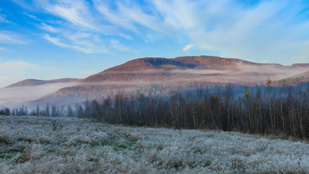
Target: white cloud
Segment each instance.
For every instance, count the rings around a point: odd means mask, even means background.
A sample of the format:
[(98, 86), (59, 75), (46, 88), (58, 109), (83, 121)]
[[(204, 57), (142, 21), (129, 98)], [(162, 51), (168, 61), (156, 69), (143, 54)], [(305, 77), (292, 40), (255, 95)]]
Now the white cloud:
[(0, 31), (0, 43), (11, 44), (27, 44), (23, 38), (19, 35), (15, 33), (7, 31)]
[(124, 18), (118, 14), (117, 14), (113, 11), (111, 11), (107, 5), (101, 1), (95, 0), (94, 0), (95, 6), (96, 9), (100, 12), (103, 17), (104, 18), (110, 22), (114, 24), (128, 29), (133, 31), (137, 31), (137, 29), (130, 21), (125, 18)]
[(43, 36), (43, 38), (56, 45), (64, 48), (68, 48), (72, 49), (86, 53), (107, 53), (109, 52), (105, 45), (101, 43), (95, 44), (94, 39), (95, 41), (95, 36), (89, 35), (89, 38), (83, 39), (83, 38), (82, 34), (78, 35), (69, 35), (66, 37), (53, 37), (47, 34)]
[(48, 32), (56, 33), (60, 31), (56, 28), (52, 26), (45, 23), (42, 23), (40, 26), (40, 28)]
[(7, 51), (7, 49), (5, 48), (0, 47), (0, 51)]
[[(92, 34), (92, 32), (81, 32), (77, 30), (72, 29), (75, 27), (68, 28), (64, 28), (54, 27), (50, 25), (43, 23), (42, 23), (40, 27), (42, 29), (47, 32), (51, 34), (46, 34), (42, 37), (55, 45), (65, 48), (68, 48), (72, 49), (86, 53), (107, 53), (109, 52), (106, 47), (103, 43), (101, 39), (96, 34)], [(53, 34), (57, 36), (52, 36), (50, 35)]]
[(49, 36), (48, 34), (47, 34), (43, 36), (43, 38), (58, 46), (63, 47), (69, 47), (69, 45), (61, 43), (58, 38)]
[(94, 30), (98, 32), (107, 33), (112, 32), (116, 29), (112, 26), (105, 25), (98, 21), (97, 19), (89, 8), (89, 3), (86, 2), (81, 0), (76, 0), (74, 1), (56, 1), (56, 3), (52, 3), (48, 1), (37, 1), (40, 6), (49, 13), (50, 13), (59, 17), (71, 23), (76, 26), (82, 27), (88, 29)]
[(184, 48), (183, 46), (183, 51), (186, 51), (190, 49), (195, 45), (191, 44), (187, 44)]
[(0, 88), (24, 79), (27, 78), (29, 73), (35, 73), (35, 74), (40, 71), (40, 68), (36, 65), (26, 61), (16, 60), (12, 60), (8, 61), (1, 61), (0, 64)]
[(18, 72), (18, 73), (23, 71), (26, 70), (37, 70), (37, 66), (28, 62), (16, 60), (12, 60), (12, 61), (1, 62), (0, 65), (0, 72), (4, 73), (7, 72)]
[[(8, 21), (5, 14), (0, 14), (0, 23), (10, 23), (10, 21)], [(0, 11), (1, 13), (1, 8)]]
[(170, 1), (158, 0), (157, 1), (153, 1), (153, 3), (156, 8), (160, 14), (163, 18), (162, 22), (168, 26), (178, 30), (184, 29), (185, 30), (193, 28), (200, 27), (205, 23), (203, 20), (203, 15), (201, 15), (202, 10), (204, 5), (204, 1), (198, 1), (201, 3), (196, 3), (195, 1), (177, 0)]
[(114, 39), (110, 41), (110, 44), (111, 48), (121, 51), (126, 51), (130, 50), (130, 48), (123, 45), (117, 40)]
[(159, 32), (166, 33), (165, 27), (161, 25), (160, 24), (160, 20), (154, 15), (148, 14), (145, 12), (143, 10), (138, 4), (126, 2), (116, 1), (115, 5), (116, 5), (117, 8), (113, 10), (109, 7), (109, 3), (96, 0), (94, 0), (95, 7), (100, 13), (103, 17), (105, 19), (112, 24), (120, 27), (126, 29), (136, 32), (138, 32), (141, 26)]
[[(122, 44), (119, 40), (110, 38), (105, 39), (101, 32), (97, 32), (96, 30), (87, 28), (81, 29), (81, 27), (77, 27), (73, 24), (61, 24), (57, 25), (50, 23), (51, 24), (42, 23), (40, 26), (41, 29), (48, 33), (44, 34), (43, 38), (56, 45), (64, 48), (68, 48), (72, 49), (86, 53), (100, 53), (111, 54), (111, 50), (126, 51), (130, 51), (130, 48)], [(129, 35), (121, 36), (127, 39), (131, 39)]]
[(10, 21), (7, 20), (5, 15), (0, 14), (0, 23), (8, 23)]
[(40, 19), (33, 15), (25, 12), (23, 13), (28, 16), (28, 17), (37, 21), (42, 21)]
[(104, 24), (101, 18), (97, 17), (99, 13), (94, 11), (94, 6), (92, 10), (90, 3), (84, 1), (78, 0), (76, 1), (36, 1), (36, 5), (42, 8), (46, 12), (54, 15), (63, 19), (65, 21), (59, 22), (48, 21), (40, 24), (38, 27), (44, 31), (43, 38), (56, 45), (65, 48), (73, 49), (79, 51), (86, 53), (101, 53), (110, 54), (111, 50), (125, 51), (129, 51), (130, 48), (122, 44), (118, 39), (110, 38), (110, 36), (115, 36), (127, 39), (132, 39), (130, 35), (122, 32), (119, 32), (117, 28), (112, 25), (108, 25)]
[(17, 0), (12, 0), (12, 1), (20, 6), (25, 9), (30, 10), (35, 10), (35, 7), (33, 3), (32, 2), (32, 1)]
[(71, 22), (76, 25), (78, 25), (89, 28), (94, 29), (98, 29), (98, 27), (90, 20), (92, 19), (87, 19), (86, 17), (82, 16), (84, 8), (77, 8), (71, 7), (73, 8), (67, 8), (60, 6), (56, 5), (56, 6), (48, 8), (48, 11), (57, 15)]

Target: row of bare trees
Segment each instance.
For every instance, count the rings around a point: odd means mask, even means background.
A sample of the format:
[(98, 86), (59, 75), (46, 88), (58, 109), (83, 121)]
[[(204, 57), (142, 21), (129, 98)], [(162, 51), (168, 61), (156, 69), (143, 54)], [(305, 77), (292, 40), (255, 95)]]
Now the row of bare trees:
[(58, 107), (54, 105), (41, 108), (38, 105), (33, 111), (27, 112), (25, 108), (13, 109), (10, 115), (29, 115), (64, 116), (84, 118), (111, 123), (131, 125), (180, 128), (193, 129), (212, 129), (228, 131), (238, 131), (247, 133), (270, 134), (279, 134), (302, 138), (309, 138), (309, 85), (300, 85), (296, 87), (271, 87), (270, 85), (263, 87), (235, 87), (229, 86), (194, 90), (183, 92), (174, 92), (168, 96), (145, 95), (138, 92), (134, 95), (130, 95), (120, 92), (115, 95), (110, 96), (99, 102), (95, 100), (91, 101), (86, 101), (81, 104), (77, 104), (73, 106), (62, 107)]
[(156, 96), (146, 95), (139, 93), (133, 96), (127, 95), (121, 92), (113, 96), (108, 97), (101, 102), (93, 101), (87, 101), (80, 105), (75, 106), (75, 112), (71, 115), (83, 118), (87, 118), (110, 123), (124, 124), (131, 125), (180, 128), (193, 129), (214, 129), (228, 131), (239, 131), (248, 133), (269, 134), (281, 134), (301, 138), (309, 138), (309, 87), (303, 85), (296, 87), (282, 87), (278, 88), (269, 86), (263, 87), (233, 87), (229, 85), (228, 86), (209, 89), (198, 89), (194, 91), (184, 92), (175, 92), (169, 96)]

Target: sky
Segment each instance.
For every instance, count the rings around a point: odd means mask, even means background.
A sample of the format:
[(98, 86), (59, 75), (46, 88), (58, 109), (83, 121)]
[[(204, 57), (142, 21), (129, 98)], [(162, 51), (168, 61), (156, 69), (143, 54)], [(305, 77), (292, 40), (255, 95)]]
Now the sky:
[(268, 63), (279, 63), (285, 65), (296, 63), (309, 63), (309, 1), (293, 0), (218, 0), (117, 0), (113, 1), (103, 0), (0, 0), (0, 88), (24, 79), (41, 79), (45, 80), (69, 77), (74, 78), (83, 78), (136, 58), (147, 57), (162, 57), (171, 58), (179, 56), (208, 55), (242, 59), (250, 61)]

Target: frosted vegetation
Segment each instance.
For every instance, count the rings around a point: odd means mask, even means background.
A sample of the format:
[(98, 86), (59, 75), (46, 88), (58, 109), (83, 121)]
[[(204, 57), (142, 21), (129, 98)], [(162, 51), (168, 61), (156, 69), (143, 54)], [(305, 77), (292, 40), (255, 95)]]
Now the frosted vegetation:
[(191, 130), (180, 130), (157, 128), (127, 127), (87, 121), (75, 118), (26, 117), (0, 116), (0, 173), (8, 174), (13, 173), (129, 173), (279, 173), (305, 173), (309, 171), (309, 144), (306, 142), (287, 140), (230, 132)]

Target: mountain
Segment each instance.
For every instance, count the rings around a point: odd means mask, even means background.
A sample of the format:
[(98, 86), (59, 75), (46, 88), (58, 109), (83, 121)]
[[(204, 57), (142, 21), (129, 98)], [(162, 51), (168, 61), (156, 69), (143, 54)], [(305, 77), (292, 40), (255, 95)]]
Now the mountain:
[[(170, 79), (171, 76), (175, 77), (179, 74), (176, 73), (182, 70), (222, 70), (229, 68), (236, 68), (236, 64), (255, 65), (265, 65), (241, 60), (239, 59), (223, 58), (211, 56), (189, 56), (187, 57), (177, 57), (172, 59), (162, 58), (142, 58), (129, 61), (123, 64), (106, 70), (90, 76), (80, 81), (85, 83), (90, 82), (113, 81), (145, 80), (148, 81), (158, 80), (159, 81), (166, 79)], [(183, 72), (181, 76), (184, 76)], [(197, 76), (196, 72), (194, 75)]]
[(304, 69), (309, 68), (309, 64), (295, 64), (291, 66), (285, 66), (278, 64), (257, 63), (233, 58), (224, 58), (213, 56), (186, 56), (182, 57), (178, 57), (170, 59), (164, 58), (143, 58), (132, 60), (120, 65), (111, 68), (90, 76), (80, 81), (83, 83), (100, 82), (113, 81), (144, 81), (153, 82), (158, 81), (162, 82), (171, 81), (207, 81), (208, 83), (223, 83), (225, 84), (230, 83), (242, 85), (253, 85), (262, 84), (268, 77), (272, 77), (275, 80), (279, 80), (295, 74), (293, 71), (291, 75), (289, 71), (301, 70), (296, 73), (302, 73)]
[[(168, 94), (170, 91), (192, 89), (199, 87), (223, 86), (228, 84), (253, 86), (258, 85), (265, 85), (266, 80), (269, 78), (273, 81), (272, 86), (293, 85), (305, 82), (309, 82), (309, 64), (294, 64), (290, 66), (285, 66), (278, 64), (258, 63), (232, 58), (224, 58), (213, 56), (184, 56), (186, 57), (166, 58), (155, 58), (151, 57), (135, 59), (114, 67), (108, 69), (83, 79), (73, 79), (41, 80), (29, 79), (10, 85), (6, 89), (14, 87), (27, 87), (41, 86), (40, 90), (44, 91), (44, 96), (33, 99), (34, 103), (61, 103), (65, 104), (74, 103), (78, 101), (98, 99), (119, 91), (130, 92), (134, 92), (138, 91), (147, 94), (150, 92), (155, 94), (162, 95)], [(49, 86), (53, 91), (49, 93), (46, 92), (46, 87), (41, 84), (53, 84), (58, 86)], [(59, 86), (64, 82), (75, 82), (73, 83), (65, 83), (64, 86)]]
[(27, 79), (10, 85), (5, 88), (9, 88), (18, 87), (33, 86), (42, 85), (46, 84), (55, 83), (66, 83), (73, 82), (77, 82), (81, 79), (71, 78), (61, 78), (63, 79), (47, 80), (30, 79)]

